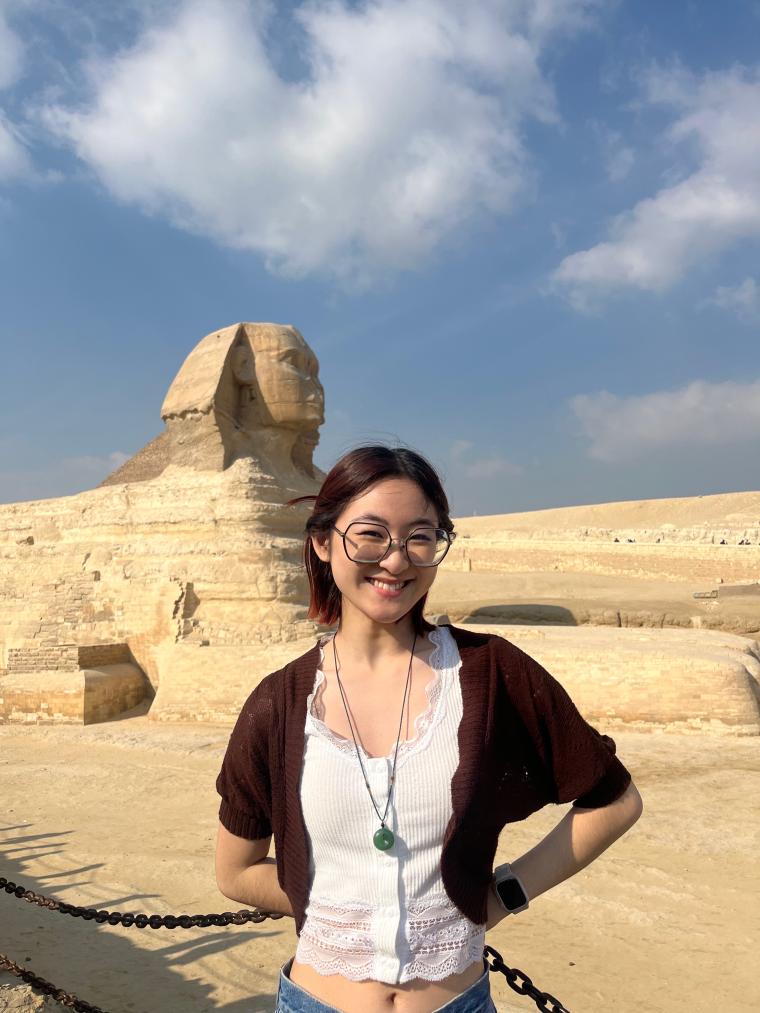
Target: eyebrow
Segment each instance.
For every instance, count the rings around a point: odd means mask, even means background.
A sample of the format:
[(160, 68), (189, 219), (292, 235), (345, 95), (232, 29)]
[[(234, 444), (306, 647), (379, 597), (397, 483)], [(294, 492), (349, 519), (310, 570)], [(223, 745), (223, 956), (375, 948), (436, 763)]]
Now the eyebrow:
[[(389, 528), (389, 521), (382, 517), (369, 513), (353, 519), (351, 523), (358, 521), (370, 521), (380, 523)], [(408, 522), (406, 526), (411, 527), (420, 525), (436, 527), (436, 523), (427, 517), (420, 517)]]

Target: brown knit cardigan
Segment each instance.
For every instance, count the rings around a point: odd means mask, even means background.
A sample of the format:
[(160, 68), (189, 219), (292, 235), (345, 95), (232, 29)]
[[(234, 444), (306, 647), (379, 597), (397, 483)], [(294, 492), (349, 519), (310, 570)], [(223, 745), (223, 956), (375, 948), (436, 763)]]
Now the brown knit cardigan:
[[(487, 898), (499, 833), (506, 824), (522, 820), (548, 803), (574, 803), (576, 807), (595, 808), (607, 805), (621, 795), (630, 782), (630, 774), (616, 756), (614, 740), (599, 733), (584, 720), (563, 687), (534, 660), (502, 637), (450, 627), (462, 660), (459, 676), (464, 710), (458, 733), (460, 761), (451, 783), (453, 813), (441, 844), (441, 873), (446, 892), (458, 909), (476, 924), (487, 921)], [(308, 841), (299, 793), (305, 741), (306, 700), (313, 688), (320, 652), (318, 645), (263, 680), (249, 696), (234, 727), (217, 782), (221, 822), (233, 835), (252, 840), (274, 836), (279, 883), (291, 902), (298, 934), (303, 924), (310, 886)]]

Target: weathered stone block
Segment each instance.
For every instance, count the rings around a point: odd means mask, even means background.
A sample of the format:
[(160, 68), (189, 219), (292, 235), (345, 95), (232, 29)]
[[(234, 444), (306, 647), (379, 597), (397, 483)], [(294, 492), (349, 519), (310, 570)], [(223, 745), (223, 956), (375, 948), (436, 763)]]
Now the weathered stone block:
[(151, 693), (148, 681), (136, 665), (123, 663), (98, 668), (70, 671), (40, 671), (5, 675), (0, 681), (0, 723), (61, 723), (88, 724), (106, 720), (134, 707)]
[(537, 627), (485, 624), (466, 624), (466, 628), (497, 633), (530, 654), (561, 682), (587, 720), (609, 727), (642, 725), (665, 726), (673, 730), (688, 731), (706, 729), (732, 735), (760, 735), (760, 644), (745, 638), (716, 631), (573, 627)]

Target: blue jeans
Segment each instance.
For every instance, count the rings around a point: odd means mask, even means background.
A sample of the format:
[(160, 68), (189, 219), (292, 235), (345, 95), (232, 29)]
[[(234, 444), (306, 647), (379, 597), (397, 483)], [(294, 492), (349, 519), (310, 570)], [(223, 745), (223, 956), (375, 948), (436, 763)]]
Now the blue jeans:
[[(289, 975), (291, 960), (281, 970), (275, 1013), (336, 1013), (336, 1008), (322, 1002), (290, 980)], [(497, 1013), (496, 1008), (490, 996), (489, 970), (485, 969), (481, 977), (463, 992), (439, 1008), (435, 1013), (490, 1013)]]

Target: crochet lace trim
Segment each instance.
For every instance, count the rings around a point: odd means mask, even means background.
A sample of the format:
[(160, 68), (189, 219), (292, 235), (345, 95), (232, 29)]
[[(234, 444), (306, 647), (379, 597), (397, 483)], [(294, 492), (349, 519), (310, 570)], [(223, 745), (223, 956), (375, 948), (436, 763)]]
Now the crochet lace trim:
[[(446, 714), (441, 702), (444, 687), (450, 682), (444, 679), (456, 666), (456, 644), (447, 632), (439, 628), (434, 628), (428, 633), (434, 648), (428, 663), (435, 673), (425, 688), (427, 703), (425, 710), (414, 720), (414, 736), (399, 743), (398, 764), (408, 755), (415, 751), (425, 749), (432, 736), (432, 732)], [(355, 756), (354, 740), (345, 738), (332, 730), (323, 722), (324, 710), (321, 700), (321, 689), (325, 682), (324, 663), (324, 649), (335, 634), (329, 634), (320, 641), (320, 660), (313, 689), (307, 700), (307, 732), (316, 732), (328, 740), (341, 752)], [(358, 745), (364, 758), (369, 758), (361, 745)]]
[[(404, 926), (404, 955), (395, 983), (418, 979), (437, 981), (462, 971), (482, 957), (485, 935), (485, 925), (477, 925), (462, 915), (446, 895), (437, 895), (410, 902)], [(333, 903), (326, 899), (311, 897), (307, 911), (307, 917), (298, 944), (296, 956), (299, 962), (307, 963), (322, 974), (339, 974), (351, 980), (384, 980), (375, 969), (375, 951), (373, 941), (373, 908), (362, 902)]]

